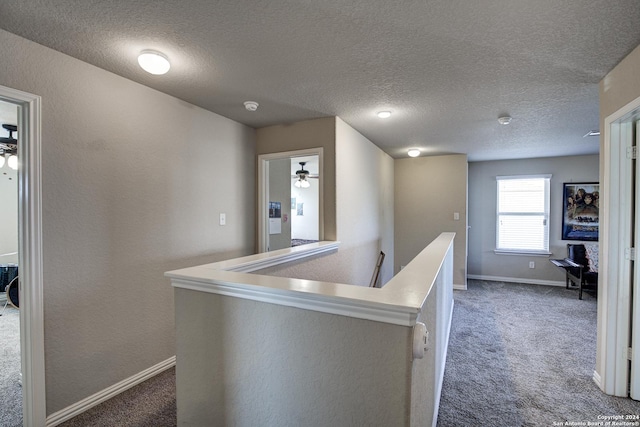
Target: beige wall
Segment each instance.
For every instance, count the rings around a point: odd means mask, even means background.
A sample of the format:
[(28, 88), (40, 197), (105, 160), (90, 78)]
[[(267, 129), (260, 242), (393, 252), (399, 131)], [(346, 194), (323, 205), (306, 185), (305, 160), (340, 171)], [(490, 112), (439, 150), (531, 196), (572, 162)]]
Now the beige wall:
[[(335, 168), (336, 122), (335, 116), (325, 118), (303, 121), (291, 124), (271, 126), (257, 129), (256, 151), (257, 155), (292, 151), (323, 147), (323, 168), (320, 172), (322, 176), (324, 196), (323, 200), (324, 220), (324, 240), (336, 240), (336, 172)], [(256, 240), (256, 248), (259, 246)]]
[[(409, 426), (411, 381), (411, 328), (301, 309), (176, 288), (176, 321), (178, 345), (177, 384), (177, 408), (180, 425), (205, 426), (277, 426), (281, 427), (318, 426)], [(181, 390), (188, 390), (189, 394), (181, 395)]]
[[(354, 129), (337, 117), (299, 122), (292, 125), (263, 128), (258, 130), (258, 154), (289, 151), (322, 146), (324, 150), (324, 184), (325, 240), (337, 240), (341, 242), (339, 252), (321, 261), (311, 260), (302, 267), (294, 265), (269, 269), (270, 273), (291, 277), (368, 286), (380, 251), (385, 252), (386, 258), (381, 270), (379, 285), (386, 283), (393, 275), (394, 244), (393, 239), (394, 228), (393, 159)], [(359, 172), (354, 180), (354, 170)], [(333, 207), (327, 210), (327, 204)], [(432, 240), (425, 242), (422, 248)]]
[[(12, 58), (0, 67), (0, 84), (42, 96), (42, 148), (45, 363), (47, 414), (52, 414), (175, 355), (173, 290), (163, 275), (164, 271), (254, 253), (254, 192), (255, 178), (255, 132), (249, 128), (113, 74), (0, 30), (0, 58)], [(218, 213), (227, 213), (227, 226), (218, 226)]]
[[(337, 235), (342, 244), (340, 250), (341, 262), (350, 273), (347, 283), (369, 285), (380, 251), (384, 252), (386, 256), (380, 272), (380, 287), (393, 277), (394, 243), (394, 160), (350, 126), (338, 118), (337, 122), (336, 159), (337, 181)], [(422, 249), (432, 240), (423, 245)]]
[[(489, 277), (545, 284), (563, 284), (565, 280), (564, 272), (549, 262), (549, 257), (525, 255), (500, 255), (494, 253), (496, 238), (496, 210), (497, 202), (496, 175), (508, 175), (552, 174), (550, 185), (550, 200), (549, 239), (551, 258), (566, 258), (566, 244), (576, 241), (562, 241), (563, 183), (576, 182), (599, 182), (599, 155), (579, 156), (497, 161), (475, 162), (469, 163), (469, 211), (473, 213), (469, 218), (469, 246), (468, 275)], [(535, 263), (535, 269), (528, 268), (531, 261)]]
[[(422, 249), (442, 232), (455, 232), (454, 249), (454, 285), (466, 286), (467, 248), (467, 162), (466, 155), (439, 156), (399, 159), (395, 161), (395, 272), (399, 271), (401, 266), (407, 265)], [(454, 212), (459, 212), (459, 220), (454, 220)]]
[[(269, 162), (269, 202), (281, 202), (280, 234), (269, 234), (269, 250), (274, 250), (291, 247), (291, 211), (290, 207), (291, 189), (291, 161), (288, 159), (274, 159)], [(287, 221), (283, 221), (286, 216)]]
[[(603, 130), (604, 123), (604, 119), (640, 96), (640, 74), (638, 71), (640, 68), (640, 46), (638, 46), (612, 70), (606, 75), (600, 83), (600, 129)], [(604, 135), (602, 131), (601, 136), (601, 143)]]

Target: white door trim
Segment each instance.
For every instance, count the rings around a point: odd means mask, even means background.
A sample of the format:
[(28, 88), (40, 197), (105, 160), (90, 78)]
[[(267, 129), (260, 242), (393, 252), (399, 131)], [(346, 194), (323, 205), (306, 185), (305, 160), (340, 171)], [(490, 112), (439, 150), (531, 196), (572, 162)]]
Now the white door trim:
[(594, 379), (603, 392), (618, 396), (627, 396), (629, 376), (628, 351), (630, 334), (631, 262), (625, 258), (625, 248), (631, 247), (633, 189), (632, 182), (632, 162), (626, 156), (627, 147), (632, 146), (632, 135), (633, 117), (640, 112), (640, 97), (605, 119), (603, 140), (601, 182), (602, 189), (600, 223), (600, 245), (598, 305), (598, 352), (599, 356)]
[(267, 247), (269, 239), (268, 229), (266, 221), (268, 218), (268, 208), (267, 204), (269, 197), (268, 185), (269, 175), (268, 161), (289, 158), (317, 155), (319, 159), (319, 218), (319, 241), (324, 240), (324, 221), (323, 182), (323, 147), (304, 149), (300, 150), (265, 154), (258, 155), (258, 245), (257, 252), (261, 253), (269, 251)]
[(42, 269), (43, 265), (42, 248), (41, 155), (41, 97), (2, 86), (0, 86), (0, 99), (19, 106), (19, 135), (18, 154), (19, 162), (18, 177), (19, 253), (21, 353), (23, 400), (23, 425), (27, 427), (45, 426), (46, 421), (46, 405), (44, 345), (43, 285)]

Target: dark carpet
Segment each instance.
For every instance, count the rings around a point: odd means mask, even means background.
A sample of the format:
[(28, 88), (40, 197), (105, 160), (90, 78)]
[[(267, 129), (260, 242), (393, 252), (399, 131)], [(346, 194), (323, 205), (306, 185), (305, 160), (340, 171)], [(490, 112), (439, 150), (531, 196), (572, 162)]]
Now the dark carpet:
[(101, 404), (59, 425), (63, 427), (170, 427), (177, 426), (176, 411), (175, 369), (171, 368)]
[[(557, 287), (477, 281), (470, 280), (468, 291), (456, 291), (452, 327), (437, 427), (483, 426), (542, 426), (575, 425), (599, 422), (598, 415), (640, 415), (640, 403), (624, 398), (611, 397), (601, 393), (592, 379), (595, 364), (596, 314), (596, 300), (587, 294), (581, 302), (577, 297), (577, 291)], [(107, 426), (138, 427), (144, 426), (167, 427), (176, 425), (175, 389), (175, 370), (171, 369), (60, 425), (64, 427)]]
[[(0, 426), (5, 427), (17, 427), (22, 426), (22, 388), (20, 382), (21, 359), (20, 358), (20, 327), (19, 310), (9, 305), (0, 318), (0, 398), (2, 403), (0, 405)], [(0, 313), (4, 305), (4, 299), (0, 305)]]
[(558, 287), (469, 280), (467, 291), (454, 292), (455, 304), (438, 421), (438, 427), (477, 426), (550, 426), (603, 421), (598, 416), (623, 415), (640, 415), (640, 403), (629, 399), (607, 396), (600, 391), (592, 379), (595, 366), (596, 334), (596, 299), (587, 294), (582, 301), (577, 298), (577, 291)]

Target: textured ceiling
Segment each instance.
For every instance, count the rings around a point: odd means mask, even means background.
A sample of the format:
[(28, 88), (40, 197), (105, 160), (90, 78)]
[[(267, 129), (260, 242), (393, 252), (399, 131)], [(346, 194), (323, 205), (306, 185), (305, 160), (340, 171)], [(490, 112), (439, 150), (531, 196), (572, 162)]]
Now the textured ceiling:
[[(1, 28), (255, 128), (336, 114), (394, 157), (405, 157), (407, 147), (420, 147), (425, 154), (466, 153), (471, 161), (598, 153), (599, 138), (582, 136), (599, 125), (598, 81), (640, 43), (640, 0), (411, 0), (392, 2), (377, 0), (242, 0), (228, 1), (194, 0), (185, 1), (85, 0), (0, 0)], [(142, 49), (159, 49), (171, 59), (172, 69), (166, 76), (152, 76), (139, 69), (135, 58)], [(243, 101), (254, 100), (261, 105), (255, 113), (244, 110)], [(514, 118), (509, 126), (498, 125), (497, 118), (506, 113)], [(382, 120), (374, 114), (382, 109), (394, 112), (390, 119)]]

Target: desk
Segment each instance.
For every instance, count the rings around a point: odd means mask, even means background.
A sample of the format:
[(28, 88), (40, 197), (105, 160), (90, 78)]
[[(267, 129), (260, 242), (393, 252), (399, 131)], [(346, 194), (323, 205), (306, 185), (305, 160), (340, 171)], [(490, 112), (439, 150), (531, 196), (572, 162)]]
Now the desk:
[[(579, 299), (582, 299), (582, 295), (583, 289), (595, 289), (597, 286), (597, 273), (585, 272), (584, 271), (586, 267), (573, 261), (569, 258), (563, 259), (550, 259), (550, 262), (560, 268), (564, 268), (566, 275), (566, 289), (579, 289)], [(573, 286), (569, 286), (571, 282)]]
[[(559, 267), (564, 269), (566, 273), (566, 286), (567, 290), (570, 286), (569, 285), (571, 276), (575, 276), (571, 272), (570, 268), (577, 268), (581, 269), (583, 267), (578, 264), (567, 258), (565, 259), (550, 259), (550, 262)], [(577, 280), (580, 281), (580, 279), (576, 277)]]

